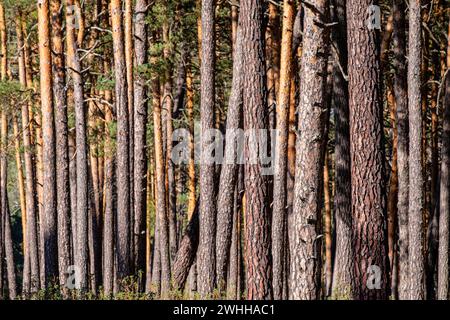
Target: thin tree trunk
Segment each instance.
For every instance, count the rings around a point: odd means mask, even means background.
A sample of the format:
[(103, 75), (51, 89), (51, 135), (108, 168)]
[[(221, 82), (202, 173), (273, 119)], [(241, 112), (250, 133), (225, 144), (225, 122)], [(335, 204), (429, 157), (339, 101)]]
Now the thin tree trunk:
[(67, 45), (67, 61), (73, 83), (73, 95), (75, 110), (76, 154), (76, 185), (77, 213), (76, 211), (77, 229), (76, 239), (77, 245), (77, 252), (75, 258), (76, 265), (79, 273), (79, 288), (84, 294), (88, 287), (88, 266), (89, 262), (88, 249), (88, 210), (89, 206), (88, 191), (88, 158), (86, 118), (84, 104), (84, 95), (80, 61), (78, 55), (78, 48), (75, 36), (74, 13), (74, 4), (73, 0), (66, 0), (66, 5), (68, 9), (66, 12), (66, 19), (67, 33), (66, 37)]
[(398, 267), (399, 271), (398, 284), (398, 291), (399, 299), (403, 300), (408, 298), (408, 281), (409, 277), (408, 266), (408, 233), (409, 180), (409, 168), (408, 164), (409, 152), (409, 135), (408, 112), (406, 69), (406, 46), (405, 29), (404, 2), (401, 0), (394, 0), (393, 9), (394, 13), (393, 28), (393, 49), (394, 51), (393, 62), (395, 73), (394, 72), (393, 86), (396, 108), (396, 116), (398, 136), (397, 147), (398, 185), (397, 217), (398, 229)]
[[(129, 114), (127, 94), (126, 67), (126, 59), (124, 43), (124, 33), (122, 25), (122, 0), (112, 0), (110, 9), (113, 33), (114, 61), (115, 81), (115, 100), (117, 115), (117, 171), (116, 175), (117, 179), (117, 193), (118, 197), (117, 204), (117, 219), (116, 223), (117, 229), (116, 241), (116, 246), (118, 258), (118, 279), (120, 283), (126, 277), (130, 275), (130, 179), (129, 174), (130, 170), (129, 147)], [(123, 284), (119, 283), (120, 287)]]
[[(146, 223), (147, 205), (146, 201), (147, 191), (147, 128), (147, 90), (144, 78), (138, 74), (134, 84), (134, 145), (134, 214), (135, 219), (134, 232), (134, 250), (136, 271), (145, 275), (145, 259)], [(147, 55), (148, 46), (147, 41), (147, 28), (145, 20), (147, 11), (147, 0), (138, 0), (136, 3), (135, 12), (136, 18), (134, 27), (135, 29), (135, 63), (137, 70), (148, 62)], [(143, 276), (141, 284), (144, 284), (145, 276)]]
[(242, 71), (243, 65), (242, 57), (243, 53), (242, 33), (239, 26), (233, 60), (233, 76), (231, 93), (228, 106), (227, 117), (224, 158), (221, 170), (217, 203), (217, 222), (216, 245), (216, 280), (219, 291), (224, 292), (227, 286), (227, 268), (230, 258), (230, 247), (232, 240), (232, 235), (234, 208), (234, 198), (239, 167), (240, 153), (239, 144), (242, 125), (242, 109), (243, 75)]
[(68, 137), (67, 98), (65, 88), (65, 76), (64, 53), (61, 8), (62, 4), (60, 0), (51, 0), (52, 43), (53, 59), (53, 92), (55, 107), (56, 152), (56, 168), (57, 208), (58, 250), (59, 284), (66, 298), (68, 294), (66, 283), (68, 268), (71, 264), (70, 243), (70, 200), (69, 177)]
[(211, 162), (211, 155), (209, 150), (213, 143), (213, 131), (215, 124), (214, 114), (215, 108), (215, 0), (202, 0), (201, 20), (202, 24), (201, 31), (202, 29), (201, 78), (201, 100), (200, 104), (201, 126), (202, 133), (201, 137), (200, 180), (199, 178), (200, 192), (200, 223), (199, 227), (200, 231), (198, 252), (197, 258), (199, 294), (203, 298), (209, 297), (213, 292), (215, 285), (215, 273), (216, 267), (215, 256), (216, 215), (215, 188), (215, 164)]
[(281, 300), (282, 298), (284, 273), (285, 269), (285, 252), (286, 244), (285, 242), (287, 230), (287, 180), (288, 130), (290, 99), (291, 91), (290, 91), (292, 72), (292, 52), (293, 26), (295, 13), (293, 0), (284, 0), (283, 5), (282, 39), (281, 50), (280, 86), (276, 112), (276, 124), (277, 134), (276, 139), (275, 162), (273, 201), (272, 227), (272, 246), (273, 268), (273, 283), (274, 299)]
[(408, 277), (409, 281), (409, 299), (416, 300), (421, 300), (425, 298), (424, 281), (423, 231), (423, 220), (422, 211), (424, 207), (424, 199), (423, 188), (424, 182), (422, 168), (422, 142), (421, 120), (422, 116), (421, 105), (421, 78), (420, 74), (421, 58), (421, 29), (420, 0), (409, 0), (409, 40), (408, 44), (409, 48), (408, 65), (408, 98), (409, 120), (409, 173), (410, 181), (415, 182), (409, 184), (409, 195), (415, 195), (409, 198), (408, 220), (409, 236), (409, 273)]

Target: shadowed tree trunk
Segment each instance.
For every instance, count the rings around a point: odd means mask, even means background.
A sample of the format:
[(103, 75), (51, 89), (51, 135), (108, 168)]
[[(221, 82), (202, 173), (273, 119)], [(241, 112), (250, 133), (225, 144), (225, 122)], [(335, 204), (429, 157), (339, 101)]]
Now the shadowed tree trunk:
[(352, 294), (355, 299), (386, 299), (388, 286), (387, 279), (387, 256), (385, 219), (386, 215), (384, 152), (383, 146), (382, 115), (379, 51), (379, 35), (377, 30), (367, 25), (367, 9), (372, 4), (377, 4), (367, 0), (362, 1), (348, 0), (347, 5), (347, 24), (349, 84), (350, 133), (352, 138), (350, 142), (352, 195), (353, 238), (352, 245), (355, 253), (354, 258), (355, 267), (354, 269)]
[(288, 130), (290, 99), (290, 91), (292, 72), (292, 50), (293, 26), (295, 13), (293, 0), (284, 0), (283, 5), (282, 37), (281, 50), (280, 85), (276, 111), (276, 126), (277, 132), (276, 139), (275, 162), (273, 201), (272, 228), (272, 246), (273, 268), (273, 283), (274, 299), (278, 300), (282, 299), (283, 282), (286, 261), (285, 256), (287, 225), (287, 176)]
[(408, 298), (408, 291), (407, 287), (408, 283), (408, 229), (409, 173), (408, 163), (409, 151), (409, 136), (408, 111), (406, 71), (406, 49), (404, 3), (402, 0), (394, 0), (393, 5), (393, 64), (395, 72), (393, 82), (393, 86), (396, 108), (396, 118), (398, 135), (397, 148), (398, 184), (397, 218), (398, 230), (398, 267), (399, 271), (398, 286), (398, 290), (399, 298), (403, 300)]

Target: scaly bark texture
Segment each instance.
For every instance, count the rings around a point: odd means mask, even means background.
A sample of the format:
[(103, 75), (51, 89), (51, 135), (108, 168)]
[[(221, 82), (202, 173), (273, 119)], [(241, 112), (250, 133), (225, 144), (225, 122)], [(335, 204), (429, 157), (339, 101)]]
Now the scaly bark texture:
[(233, 224), (234, 198), (238, 172), (239, 167), (238, 163), (239, 157), (238, 151), (239, 141), (242, 125), (242, 101), (243, 75), (242, 70), (243, 66), (242, 61), (242, 33), (239, 27), (238, 29), (237, 41), (233, 59), (233, 76), (231, 93), (228, 108), (226, 129), (224, 162), (222, 166), (221, 171), (217, 203), (217, 224), (216, 247), (216, 280), (218, 288), (222, 292), (226, 289), (228, 264), (230, 259), (230, 249)]
[(421, 29), (420, 0), (411, 0), (409, 3), (409, 14), (408, 69), (407, 73), (408, 81), (408, 99), (409, 121), (409, 178), (412, 183), (409, 184), (409, 194), (408, 227), (409, 233), (408, 252), (409, 270), (408, 279), (409, 299), (414, 300), (421, 300), (425, 298), (424, 279), (425, 275), (425, 271), (423, 251), (423, 220), (422, 211), (424, 207), (424, 196), (423, 189), (424, 183), (422, 163), (422, 131), (421, 124), (422, 120), (421, 99), (422, 99), (421, 92)]
[(300, 76), (300, 99), (298, 107), (299, 117), (299, 135), (296, 147), (296, 166), (292, 220), (293, 225), (289, 232), (290, 260), (290, 299), (313, 300), (319, 298), (320, 265), (321, 261), (320, 238), (321, 203), (323, 192), (323, 169), (324, 133), (327, 107), (325, 99), (327, 65), (328, 33), (323, 24), (328, 21), (328, 2), (324, 0), (318, 0), (305, 7), (305, 13), (303, 35), (303, 49)]
[(197, 258), (199, 294), (204, 298), (212, 294), (215, 286), (215, 256), (216, 211), (215, 190), (215, 165), (212, 161), (211, 146), (214, 142), (212, 132), (215, 126), (215, 25), (215, 0), (202, 0), (201, 15), (202, 28), (201, 65), (201, 100), (200, 104), (201, 126), (202, 133), (201, 138), (200, 176), (199, 180), (200, 190), (200, 228), (199, 245)]
[(57, 279), (58, 271), (57, 217), (56, 204), (56, 171), (55, 146), (55, 135), (54, 114), (52, 90), (52, 65), (50, 35), (49, 4), (48, 0), (38, 1), (38, 23), (39, 45), (40, 77), (41, 108), (42, 118), (42, 135), (43, 141), (42, 152), (42, 160), (45, 164), (43, 167), (43, 193), (45, 196), (45, 201), (43, 201), (44, 243), (45, 260), (44, 264), (45, 268), (45, 286), (52, 284)]
[(387, 272), (386, 221), (385, 177), (382, 123), (382, 109), (380, 89), (379, 35), (377, 30), (368, 27), (367, 14), (368, 7), (374, 3), (368, 0), (361, 1), (349, 0), (347, 4), (347, 23), (349, 87), (350, 133), (352, 138), (350, 142), (352, 195), (353, 239), (354, 260), (353, 297), (357, 299), (386, 299), (388, 286), (387, 279)]
[(129, 159), (129, 117), (125, 59), (124, 36), (122, 21), (122, 0), (112, 0), (110, 5), (113, 36), (114, 63), (115, 85), (115, 100), (117, 116), (117, 166), (116, 170), (117, 188), (117, 219), (116, 224), (117, 228), (116, 241), (116, 245), (118, 258), (117, 265), (118, 278), (119, 282), (130, 275), (130, 243), (131, 239), (130, 230), (130, 185), (129, 168), (130, 164)]
[[(147, 193), (147, 179), (146, 175), (147, 171), (147, 142), (146, 138), (147, 134), (147, 90), (144, 77), (137, 73), (134, 85), (134, 159), (134, 220), (134, 244), (135, 266), (137, 271), (144, 272), (145, 268), (146, 215), (147, 205), (146, 199)], [(148, 48), (147, 33), (147, 26), (145, 20), (147, 10), (147, 0), (138, 0), (135, 9), (136, 18), (134, 27), (135, 31), (135, 63), (137, 70), (148, 62), (147, 53)]]
[(70, 200), (69, 177), (68, 137), (67, 97), (65, 87), (65, 73), (64, 52), (62, 22), (61, 0), (51, 0), (52, 39), (53, 63), (53, 92), (55, 108), (56, 155), (57, 218), (58, 232), (58, 255), (59, 277), (59, 283), (66, 297), (68, 293), (66, 285), (69, 265), (71, 265), (70, 238)]
[(263, 2), (258, 0), (242, 0), (240, 4), (240, 12), (243, 43), (243, 95), (244, 131), (246, 132), (244, 148), (245, 221), (246, 279), (247, 299), (252, 300), (273, 299), (271, 278), (272, 272), (269, 205), (268, 200), (268, 183), (267, 178), (264, 174), (262, 165), (263, 157), (268, 155), (263, 154), (269, 137), (268, 126), (266, 75), (265, 67), (263, 17)]
[(287, 177), (288, 131), (290, 99), (290, 91), (292, 71), (292, 47), (294, 16), (295, 16), (294, 3), (290, 0), (284, 0), (283, 6), (282, 36), (279, 93), (276, 110), (276, 127), (277, 131), (276, 138), (275, 163), (273, 194), (272, 233), (273, 282), (273, 289), (274, 299), (282, 299), (282, 295), (285, 266), (285, 257), (287, 225)]
[(66, 20), (67, 32), (66, 36), (67, 50), (67, 62), (71, 71), (70, 75), (73, 82), (73, 94), (75, 113), (75, 128), (76, 136), (75, 140), (76, 150), (76, 230), (76, 252), (74, 261), (79, 275), (79, 289), (84, 293), (88, 288), (88, 267), (89, 263), (88, 248), (88, 153), (86, 133), (87, 134), (83, 86), (80, 60), (78, 54), (78, 47), (75, 36), (74, 11), (74, 4), (73, 0), (66, 0)]

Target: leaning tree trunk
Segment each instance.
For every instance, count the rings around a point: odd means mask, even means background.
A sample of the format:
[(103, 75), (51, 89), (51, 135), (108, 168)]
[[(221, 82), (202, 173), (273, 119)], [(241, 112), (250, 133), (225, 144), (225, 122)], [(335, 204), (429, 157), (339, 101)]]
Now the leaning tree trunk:
[(324, 133), (326, 116), (326, 88), (328, 33), (324, 26), (315, 22), (327, 23), (328, 15), (327, 0), (313, 1), (314, 8), (306, 6), (303, 33), (303, 49), (300, 76), (299, 129), (300, 134), (296, 148), (296, 166), (292, 220), (292, 225), (289, 230), (290, 262), (290, 299), (302, 299), (311, 300), (319, 298), (320, 263), (321, 259), (319, 231), (321, 216), (321, 204), (323, 188), (322, 184), (323, 170)]
[(197, 266), (198, 268), (198, 282), (200, 295), (204, 298), (212, 294), (215, 286), (215, 235), (216, 231), (215, 170), (215, 165), (211, 160), (212, 155), (209, 150), (213, 141), (212, 133), (215, 125), (214, 117), (215, 107), (215, 0), (202, 0), (202, 4), (201, 17), (202, 27), (201, 80), (201, 101), (200, 105), (201, 125), (202, 134), (201, 137), (201, 156), (199, 186), (200, 184), (200, 231)]
[(423, 191), (424, 181), (422, 163), (422, 132), (421, 125), (422, 121), (421, 98), (421, 31), (420, 0), (409, 0), (409, 42), (408, 69), (407, 73), (408, 79), (408, 99), (409, 121), (409, 178), (411, 183), (409, 185), (409, 199), (408, 222), (409, 239), (408, 244), (409, 274), (408, 272), (409, 292), (409, 299), (416, 300), (421, 300), (425, 298), (424, 281), (423, 231), (423, 218), (422, 213), (424, 206), (424, 195)]
[(382, 109), (380, 84), (379, 35), (377, 30), (367, 25), (367, 8), (374, 3), (370, 0), (348, 0), (347, 5), (347, 21), (349, 92), (350, 126), (351, 184), (352, 189), (353, 245), (355, 266), (354, 271), (352, 294), (354, 299), (386, 299), (388, 286), (387, 275), (387, 252), (385, 231), (386, 204), (385, 193), (386, 187), (384, 162)]
[(237, 40), (233, 58), (233, 73), (232, 86), (227, 115), (224, 161), (221, 171), (217, 203), (217, 222), (216, 245), (216, 280), (218, 288), (222, 293), (226, 289), (227, 279), (227, 268), (230, 258), (230, 250), (233, 222), (234, 197), (235, 193), (238, 172), (239, 150), (240, 128), (242, 128), (242, 95), (243, 75), (242, 70), (243, 66), (242, 61), (242, 31), (238, 28)]
[(264, 147), (266, 147), (269, 136), (268, 129), (269, 123), (267, 113), (267, 99), (266, 76), (264, 52), (263, 7), (262, 0), (242, 0), (240, 4), (240, 12), (243, 43), (243, 95), (244, 131), (248, 133), (245, 138), (244, 150), (245, 202), (246, 276), (247, 300), (273, 299), (271, 279), (272, 272), (269, 205), (268, 200), (269, 193), (267, 177), (263, 171), (262, 160), (268, 154), (263, 154)]
[(52, 91), (52, 66), (50, 36), (49, 5), (49, 0), (38, 1), (39, 56), (40, 66), (40, 89), (42, 120), (42, 160), (45, 164), (43, 167), (43, 193), (45, 196), (45, 201), (43, 201), (44, 240), (45, 274), (45, 283), (44, 288), (57, 280), (58, 270), (58, 256), (57, 219), (56, 196), (56, 173), (55, 140), (54, 113)]

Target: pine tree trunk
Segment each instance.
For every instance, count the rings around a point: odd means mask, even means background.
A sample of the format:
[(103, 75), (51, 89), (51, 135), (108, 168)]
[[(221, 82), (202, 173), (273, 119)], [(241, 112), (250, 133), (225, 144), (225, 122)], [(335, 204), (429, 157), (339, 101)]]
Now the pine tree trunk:
[(283, 7), (282, 37), (281, 50), (280, 85), (279, 93), (276, 111), (276, 125), (277, 133), (276, 140), (275, 163), (273, 201), (272, 228), (272, 246), (273, 268), (273, 281), (274, 299), (278, 300), (282, 299), (283, 284), (285, 265), (285, 254), (287, 226), (287, 174), (288, 134), (289, 112), (291, 91), (290, 91), (292, 72), (292, 34), (294, 19), (294, 3), (290, 0), (284, 0)]
[[(147, 191), (147, 139), (147, 90), (144, 78), (137, 74), (134, 84), (134, 162), (134, 215), (135, 219), (134, 232), (134, 243), (135, 265), (137, 272), (141, 272), (145, 275), (145, 260), (146, 222), (147, 205), (146, 201)], [(146, 22), (147, 4), (147, 0), (138, 0), (136, 3), (135, 12), (136, 18), (134, 26), (135, 30), (135, 63), (137, 70), (148, 62), (147, 55), (148, 46), (147, 41), (147, 27)]]
[(233, 60), (233, 76), (231, 93), (228, 106), (225, 142), (225, 147), (223, 163), (221, 170), (217, 203), (217, 223), (216, 246), (216, 280), (218, 288), (221, 292), (225, 291), (227, 283), (227, 267), (230, 259), (230, 247), (232, 240), (232, 235), (234, 208), (234, 199), (239, 167), (239, 139), (242, 138), (240, 129), (242, 129), (242, 107), (243, 75), (242, 71), (243, 65), (242, 57), (243, 53), (242, 33), (239, 26)]
[(408, 112), (406, 69), (406, 47), (405, 28), (404, 3), (400, 0), (394, 0), (393, 7), (394, 16), (393, 25), (393, 45), (394, 51), (393, 62), (395, 73), (394, 72), (393, 86), (396, 108), (396, 116), (398, 136), (397, 146), (398, 186), (397, 214), (398, 234), (398, 266), (399, 270), (398, 289), (399, 298), (403, 300), (408, 298), (408, 280), (409, 276), (408, 267), (408, 233), (409, 180), (409, 168), (408, 164), (409, 152), (409, 135)]
[(200, 223), (199, 228), (200, 230), (197, 266), (198, 268), (198, 287), (199, 293), (202, 298), (206, 298), (212, 294), (215, 286), (215, 272), (216, 268), (215, 257), (216, 212), (215, 189), (215, 164), (211, 162), (211, 155), (209, 151), (210, 147), (213, 142), (212, 131), (215, 125), (214, 113), (215, 109), (215, 0), (202, 0), (201, 19), (202, 24), (201, 67), (201, 100), (200, 104), (201, 126), (202, 133), (201, 137), (200, 180), (199, 178), (200, 192)]
[(300, 135), (296, 147), (296, 166), (292, 223), (296, 228), (290, 230), (289, 240), (291, 260), (290, 265), (291, 276), (290, 281), (291, 288), (290, 299), (303, 299), (310, 300), (319, 298), (319, 285), (321, 256), (319, 239), (321, 214), (321, 203), (323, 191), (323, 155), (325, 139), (324, 135), (326, 110), (326, 85), (328, 34), (322, 25), (315, 24), (316, 19), (325, 24), (328, 18), (327, 9), (327, 1), (313, 1), (314, 10), (310, 7), (305, 7), (305, 14), (303, 34), (303, 47), (300, 77), (299, 128)]
[(54, 112), (52, 90), (52, 65), (50, 35), (49, 4), (49, 0), (39, 1), (38, 8), (39, 58), (40, 64), (40, 88), (41, 102), (42, 124), (42, 160), (45, 164), (43, 167), (43, 189), (42, 191), (45, 196), (45, 201), (43, 201), (43, 226), (44, 230), (43, 234), (44, 238), (45, 274), (45, 287), (53, 283), (57, 283), (58, 269), (58, 244), (56, 194), (56, 170), (55, 147), (55, 135)]
[[(122, 23), (122, 0), (112, 0), (110, 6), (113, 35), (115, 83), (115, 103), (117, 115), (117, 166), (116, 170), (117, 184), (117, 227), (116, 244), (118, 259), (118, 281), (120, 282), (126, 277), (130, 275), (130, 179), (129, 174), (130, 170), (129, 145), (129, 114), (127, 94), (126, 67), (126, 59), (124, 43), (124, 33)], [(123, 283), (119, 283), (120, 288)]]
[(367, 21), (367, 11), (370, 4), (377, 4), (370, 1), (360, 1), (348, 0), (347, 5), (347, 23), (349, 88), (350, 134), (352, 138), (350, 142), (351, 170), (353, 233), (352, 247), (355, 253), (354, 258), (355, 263), (352, 293), (354, 299), (387, 299), (387, 251), (385, 234), (386, 204), (385, 193), (386, 189), (385, 178), (382, 120), (382, 108), (380, 90), (379, 34), (377, 30), (368, 28)]
[(88, 268), (89, 260), (88, 252), (88, 235), (89, 231), (88, 212), (89, 208), (88, 189), (88, 158), (86, 118), (85, 111), (83, 86), (80, 61), (78, 54), (78, 48), (75, 36), (74, 11), (74, 4), (73, 0), (66, 0), (66, 5), (69, 10), (66, 11), (66, 17), (67, 33), (66, 37), (67, 45), (67, 58), (68, 66), (71, 71), (70, 75), (73, 82), (73, 95), (75, 111), (76, 153), (76, 204), (77, 208), (76, 217), (77, 222), (76, 231), (77, 252), (75, 256), (75, 263), (78, 269), (80, 290), (84, 293), (88, 288)]
[(422, 140), (421, 121), (422, 117), (421, 102), (421, 43), (421, 27), (420, 0), (411, 0), (409, 3), (409, 42), (408, 70), (407, 74), (408, 78), (408, 99), (409, 121), (409, 179), (415, 183), (409, 183), (409, 194), (415, 196), (409, 197), (408, 222), (409, 238), (409, 250), (408, 254), (409, 262), (409, 299), (416, 300), (421, 300), (425, 298), (424, 281), (423, 231), (423, 220), (422, 211), (424, 207), (424, 201), (423, 186), (424, 184), (422, 162)]
[(71, 219), (70, 206), (69, 171), (68, 144), (68, 128), (67, 105), (67, 98), (65, 88), (65, 76), (64, 53), (62, 23), (62, 17), (60, 9), (62, 4), (60, 0), (51, 0), (52, 45), (53, 57), (53, 90), (55, 109), (56, 152), (56, 169), (57, 207), (58, 250), (59, 284), (65, 296), (68, 294), (66, 285), (68, 268), (71, 264), (70, 241), (70, 217)]
[(263, 3), (257, 0), (242, 0), (240, 4), (240, 12), (243, 43), (243, 98), (244, 129), (246, 133), (244, 148), (245, 219), (246, 267), (246, 279), (247, 299), (252, 300), (273, 299), (271, 277), (272, 272), (269, 205), (268, 200), (268, 181), (263, 171), (262, 160), (267, 154), (262, 153), (270, 136), (267, 130), (269, 126), (269, 120), (267, 114), (266, 66), (264, 56)]

